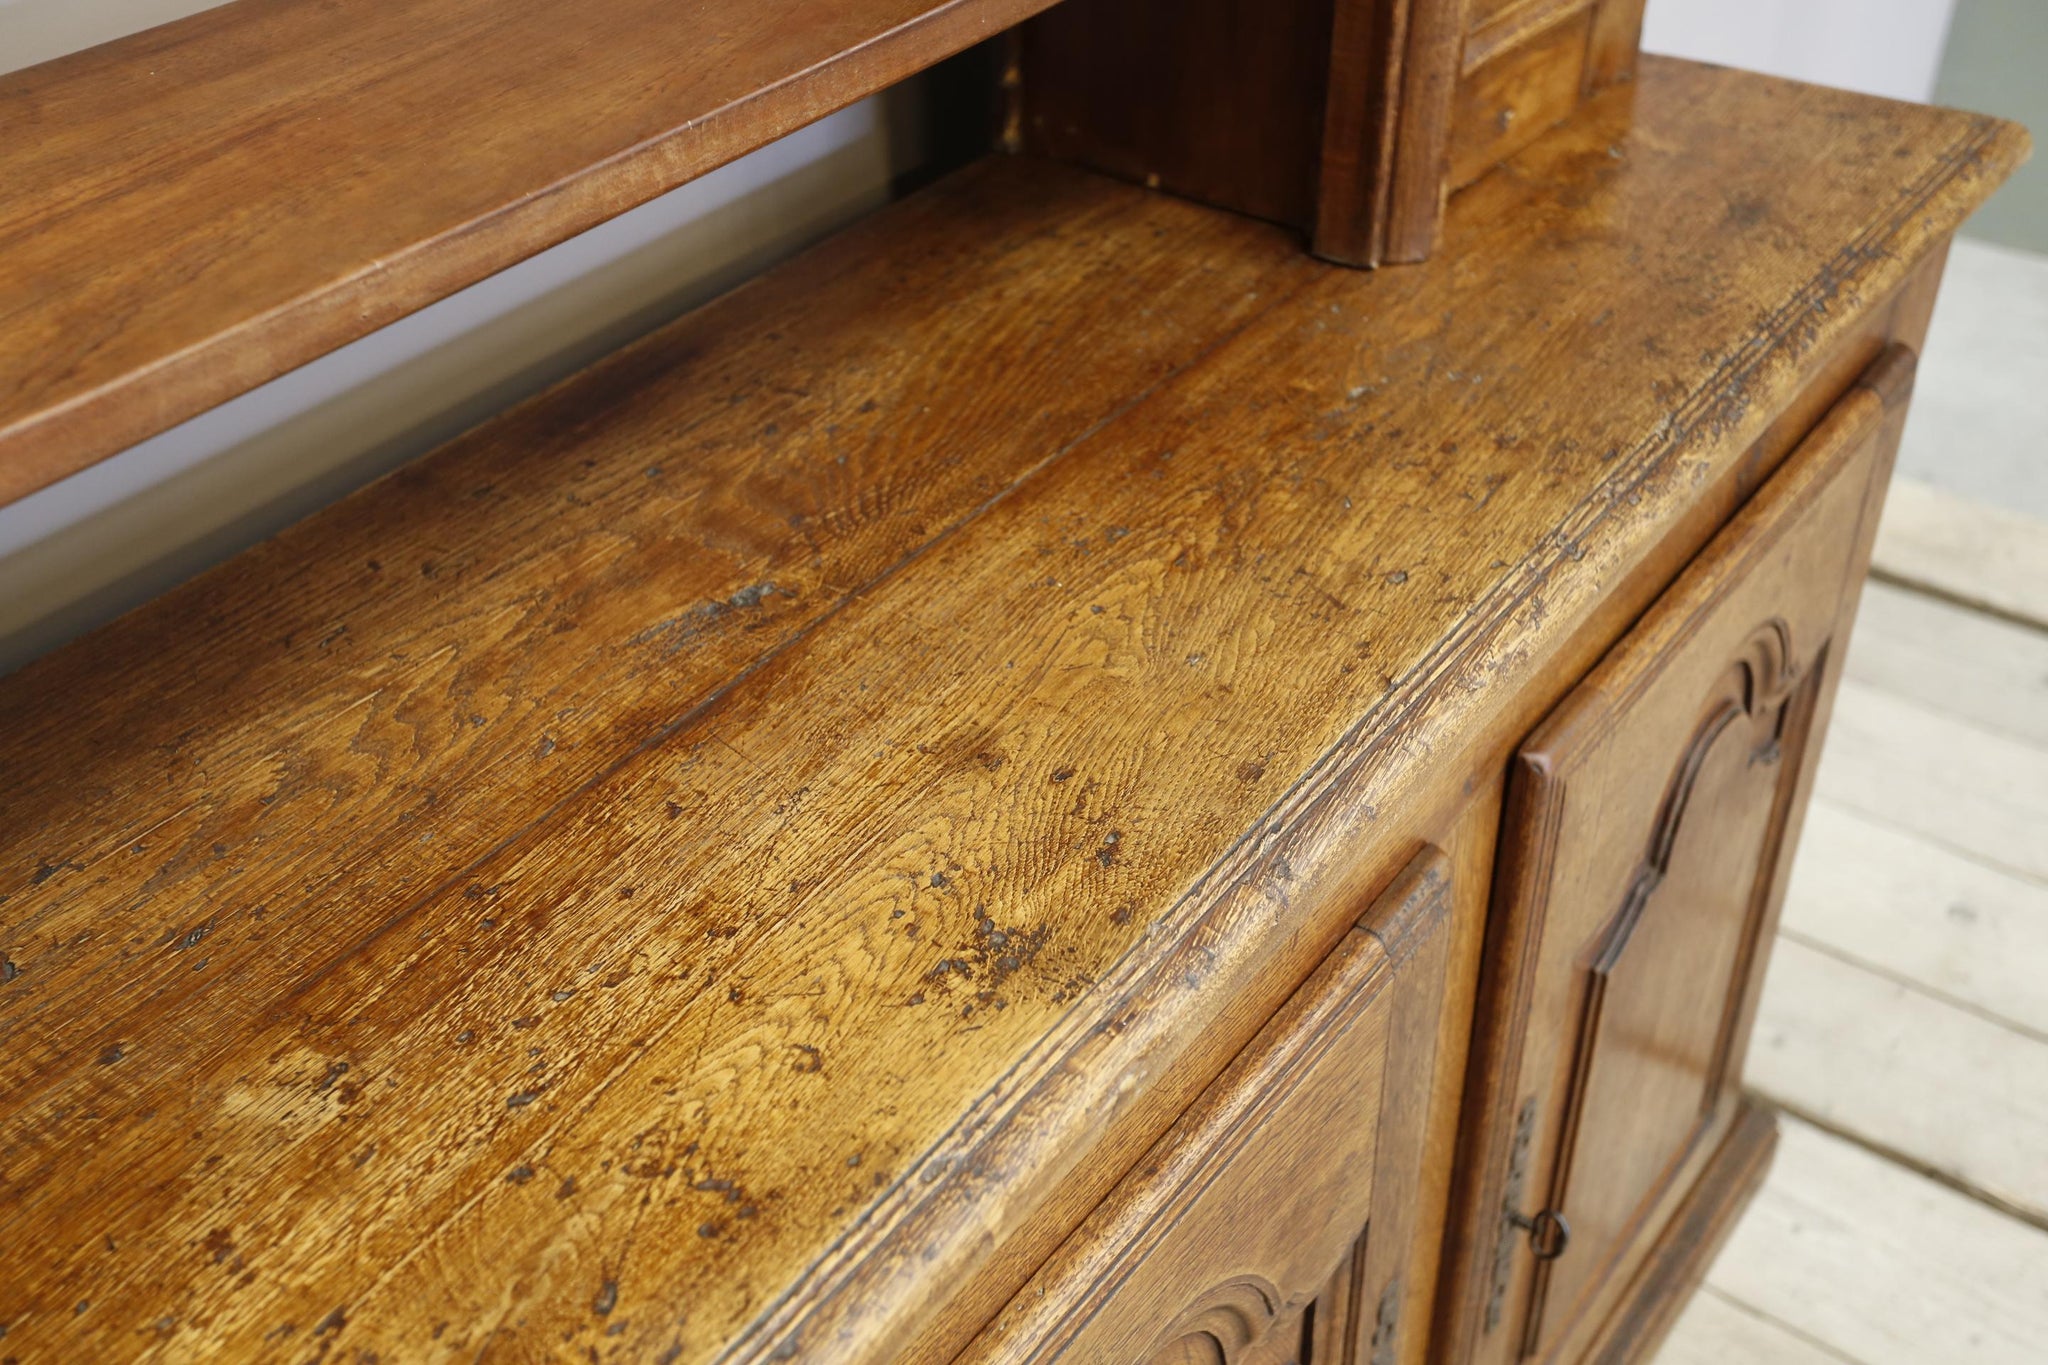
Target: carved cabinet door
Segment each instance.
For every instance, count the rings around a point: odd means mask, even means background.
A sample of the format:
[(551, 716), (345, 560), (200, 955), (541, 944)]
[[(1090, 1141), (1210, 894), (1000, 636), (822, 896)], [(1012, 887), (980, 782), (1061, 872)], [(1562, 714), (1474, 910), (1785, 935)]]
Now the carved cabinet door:
[[(1472, 1090), (1487, 1137), (1480, 1196), (1471, 1202), (1466, 1301), (1476, 1362), (1629, 1357), (1614, 1341), (1629, 1304), (1668, 1299), (1670, 1285), (1644, 1290), (1671, 1241), (1698, 1234), (1688, 1203), (1741, 1115), (1738, 1068), (1849, 617), (1864, 568), (1893, 431), (1884, 397), (1868, 380), (1845, 399), (1628, 634), (1522, 745), (1510, 772)], [(1768, 1142), (1768, 1124), (1743, 1124), (1743, 1140)]]
[(1417, 1197), (1420, 1144), (1386, 1116), (1418, 1106), (1430, 1083), (1429, 1057), (1390, 1052), (1411, 1018), (1434, 1022), (1442, 998), (1444, 925), (1451, 902), (1450, 862), (1428, 849), (1411, 863), (1301, 988), (1074, 1232), (960, 1358), (960, 1365), (1053, 1360), (1126, 1365), (1366, 1365), (1376, 1341), (1386, 1345), (1399, 1284), (1366, 1284), (1368, 1224), (1406, 1230), (1411, 1220), (1390, 1206)]

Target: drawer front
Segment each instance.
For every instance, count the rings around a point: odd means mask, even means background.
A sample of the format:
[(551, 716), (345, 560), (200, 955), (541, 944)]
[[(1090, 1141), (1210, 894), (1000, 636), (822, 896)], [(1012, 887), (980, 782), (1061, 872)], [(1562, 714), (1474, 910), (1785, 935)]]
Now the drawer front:
[(1037, 1273), (960, 1359), (977, 1363), (1067, 1360), (1142, 1365), (1272, 1365), (1347, 1357), (1359, 1327), (1361, 1239), (1379, 1197), (1399, 1197), (1410, 1184), (1385, 1168), (1415, 1159), (1405, 1142), (1383, 1142), (1383, 1115), (1417, 1097), (1388, 1094), (1419, 1069), (1389, 1062), (1389, 1042), (1410, 1009), (1433, 1012), (1441, 982), (1441, 956), (1429, 950), (1450, 907), (1448, 864), (1432, 850), (1415, 860), (1272, 1020)]
[(1501, 1095), (1498, 1215), (1479, 1358), (1579, 1360), (1736, 1116), (1740, 1056), (1842, 642), (1837, 638), (1867, 557), (1873, 484), (1886, 467), (1885, 403), (1862, 387), (1836, 407), (1780, 471), (1522, 747), (1511, 771), (1489, 955), (1504, 959), (1488, 993), (1498, 1016), (1514, 1022), (1494, 1036), (1492, 1056), (1515, 1079)]

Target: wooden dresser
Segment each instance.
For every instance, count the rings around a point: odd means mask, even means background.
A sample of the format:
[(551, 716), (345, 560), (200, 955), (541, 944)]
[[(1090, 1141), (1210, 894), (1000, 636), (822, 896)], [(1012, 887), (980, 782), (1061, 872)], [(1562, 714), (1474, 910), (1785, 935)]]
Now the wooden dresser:
[(1774, 1122), (1741, 1094), (1745, 1040), (1949, 235), (2026, 153), (2013, 125), (1637, 54), (1633, 0), (823, 0), (819, 3), (245, 0), (0, 80), (0, 497), (17, 498), (970, 44), (934, 115), (983, 127), (994, 152), (0, 685), (0, 1359), (27, 1361), (837, 1361), (1489, 1365), (1646, 1359), (1769, 1162)]

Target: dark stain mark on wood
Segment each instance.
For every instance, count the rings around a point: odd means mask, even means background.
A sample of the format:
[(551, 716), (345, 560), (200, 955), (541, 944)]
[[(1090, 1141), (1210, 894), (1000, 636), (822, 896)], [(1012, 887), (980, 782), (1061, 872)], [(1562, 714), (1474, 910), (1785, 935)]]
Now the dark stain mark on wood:
[(127, 1055), (124, 1048), (119, 1042), (110, 1045), (101, 1052), (96, 1060), (100, 1066), (108, 1066), (120, 1062)]
[(1103, 844), (1096, 854), (1097, 861), (1105, 868), (1113, 867), (1118, 861), (1121, 836), (1120, 831), (1112, 830), (1105, 837)]
[(517, 1092), (508, 1097), (506, 1103), (508, 1108), (515, 1109), (527, 1107), (537, 1100), (544, 1088)]
[(592, 1310), (594, 1314), (601, 1317), (609, 1315), (616, 1306), (618, 1298), (618, 1285), (616, 1279), (606, 1279), (602, 1284), (592, 1303)]
[(84, 870), (84, 864), (72, 861), (43, 862), (31, 876), (31, 886), (40, 886), (61, 871), (68, 870)]
[(1762, 199), (1754, 196), (1737, 196), (1728, 202), (1726, 220), (1729, 225), (1740, 231), (1752, 230), (1768, 220), (1770, 216), (1770, 205)]
[(672, 656), (682, 651), (703, 634), (706, 629), (721, 618), (734, 612), (757, 609), (767, 597), (783, 591), (773, 580), (740, 589), (723, 600), (705, 603), (677, 616), (666, 619), (632, 637), (628, 643), (635, 646), (653, 643), (666, 637), (665, 652)]
[(991, 984), (999, 983), (1038, 955), (1049, 937), (1049, 929), (1042, 924), (1026, 929), (999, 927), (983, 907), (976, 907), (975, 956), (995, 973)]
[(793, 1070), (804, 1073), (816, 1073), (822, 1070), (822, 1055), (820, 1049), (812, 1045), (796, 1043), (790, 1045), (801, 1055), (791, 1063)]
[(510, 1169), (505, 1178), (507, 1182), (516, 1185), (523, 1185), (531, 1181), (535, 1176), (535, 1170), (530, 1164), (522, 1163)]
[(183, 951), (196, 946), (207, 938), (214, 931), (218, 917), (211, 917), (205, 922), (190, 929), (179, 936), (175, 930), (171, 931), (173, 951)]

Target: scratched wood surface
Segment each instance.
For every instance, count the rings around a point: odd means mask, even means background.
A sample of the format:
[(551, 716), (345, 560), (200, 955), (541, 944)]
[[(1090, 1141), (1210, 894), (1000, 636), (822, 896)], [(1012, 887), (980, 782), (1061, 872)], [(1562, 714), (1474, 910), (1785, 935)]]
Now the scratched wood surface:
[(579, 7), (574, 25), (541, 0), (388, 0), (361, 6), (310, 0), (239, 0), (134, 36), (0, 78), (0, 504), (14, 500), (936, 62), (1044, 7), (1050, 0), (709, 0), (600, 0)]
[[(14, 1272), (0, 1289), (6, 1348), (76, 1357), (545, 1356), (892, 1359), (940, 1309), (935, 1284), (995, 1308), (1026, 1272), (1294, 988), (1382, 882), (1712, 529), (1698, 511), (1742, 482), (1745, 451), (2024, 152), (2024, 136), (1997, 122), (1656, 60), (1627, 100), (1609, 96), (1455, 202), (1435, 264), (1366, 276), (1277, 256), (1266, 231), (1017, 161), (981, 169), (684, 323), (679, 330), (0, 686), (10, 780), (1, 814), (0, 1155)], [(802, 471), (752, 476), (795, 448)]]

